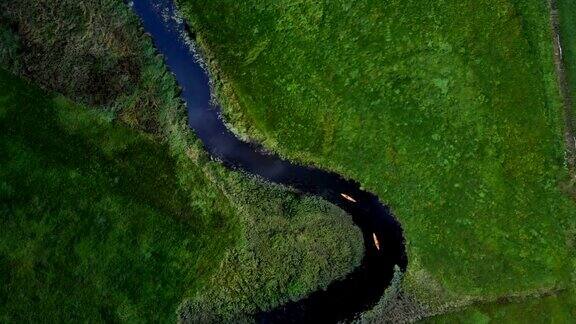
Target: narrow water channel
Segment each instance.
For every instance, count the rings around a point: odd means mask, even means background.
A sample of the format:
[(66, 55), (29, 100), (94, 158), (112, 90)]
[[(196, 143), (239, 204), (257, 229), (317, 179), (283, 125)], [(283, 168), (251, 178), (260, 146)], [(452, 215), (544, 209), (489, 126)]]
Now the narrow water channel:
[(335, 322), (353, 319), (358, 313), (372, 308), (382, 295), (392, 278), (395, 264), (405, 271), (407, 263), (401, 227), (390, 212), (389, 208), (381, 203), (376, 196), (361, 189), (358, 183), (344, 179), (337, 174), (291, 163), (275, 155), (264, 153), (263, 149), (257, 145), (244, 142), (227, 129), (221, 118), (220, 108), (212, 104), (210, 78), (190, 46), (188, 28), (182, 20), (176, 18), (176, 7), (172, 0), (135, 0), (130, 6), (140, 18), (147, 33), (151, 35), (156, 48), (163, 56), (168, 67), (175, 77), (182, 90), (181, 95), (187, 106), (189, 126), (201, 140), (209, 153), (228, 167), (241, 170), (296, 189), (304, 194), (319, 196), (337, 205), (351, 215), (356, 226), (360, 228), (363, 234), (365, 253), (360, 266), (342, 280), (331, 283), (327, 289), (317, 291), (302, 300), (284, 305), (270, 311), (255, 314), (257, 321), (265, 323), (290, 322)]

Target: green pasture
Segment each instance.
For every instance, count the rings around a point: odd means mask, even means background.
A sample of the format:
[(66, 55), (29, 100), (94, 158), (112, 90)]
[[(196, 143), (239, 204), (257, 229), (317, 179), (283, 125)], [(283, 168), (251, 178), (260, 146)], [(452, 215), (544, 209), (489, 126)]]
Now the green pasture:
[(238, 134), (260, 140), (266, 147), (294, 160), (336, 171), (356, 180), (390, 206), (404, 227), (409, 263), (404, 285), (421, 300), (433, 305), (471, 300), (489, 300), (512, 294), (528, 294), (566, 286), (574, 276), (576, 208), (564, 191), (568, 182), (564, 156), (562, 109), (554, 72), (547, 2), (538, 0), (428, 1), (243, 1), (178, 1), (208, 59), (226, 115)]

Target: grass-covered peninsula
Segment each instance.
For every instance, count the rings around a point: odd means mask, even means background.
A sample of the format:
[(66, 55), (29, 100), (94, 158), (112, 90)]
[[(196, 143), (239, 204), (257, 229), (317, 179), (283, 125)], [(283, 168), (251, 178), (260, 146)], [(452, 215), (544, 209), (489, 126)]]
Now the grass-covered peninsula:
[(0, 255), (0, 322), (97, 322), (101, 321), (170, 322), (193, 311), (198, 318), (225, 320), (265, 310), (290, 300), (297, 300), (343, 276), (359, 263), (363, 250), (361, 233), (340, 209), (314, 197), (307, 197), (224, 168), (207, 156), (198, 140), (186, 126), (185, 108), (178, 98), (176, 84), (141, 29), (136, 18), (122, 1), (12, 1), (0, 3), (0, 67), (0, 152)]
[[(540, 0), (459, 1), (335, 1), (325, 2), (197, 1), (179, 0), (218, 81), (218, 94), (228, 119), (239, 134), (256, 139), (288, 158), (334, 170), (359, 181), (391, 206), (405, 230), (409, 263), (403, 286), (416, 302), (432, 313), (479, 301), (494, 302), (503, 298), (545, 294), (570, 286), (575, 274), (576, 211), (564, 155), (562, 103), (555, 76), (548, 3)], [(565, 1), (561, 10), (574, 12)], [(568, 37), (569, 48), (575, 43)]]

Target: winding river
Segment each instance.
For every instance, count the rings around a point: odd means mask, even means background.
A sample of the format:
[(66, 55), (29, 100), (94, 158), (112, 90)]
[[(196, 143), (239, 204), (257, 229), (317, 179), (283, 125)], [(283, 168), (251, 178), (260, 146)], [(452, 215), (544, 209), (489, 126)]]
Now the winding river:
[(130, 6), (140, 18), (147, 33), (151, 35), (156, 48), (163, 56), (168, 67), (175, 76), (182, 90), (181, 96), (187, 105), (189, 125), (203, 142), (206, 150), (215, 158), (231, 168), (242, 170), (273, 182), (291, 187), (305, 194), (319, 196), (337, 205), (351, 215), (355, 224), (360, 228), (363, 234), (365, 253), (360, 266), (341, 280), (331, 283), (326, 290), (318, 290), (302, 300), (284, 305), (272, 310), (254, 315), (259, 322), (335, 322), (353, 319), (358, 313), (370, 309), (379, 300), (393, 275), (395, 264), (405, 271), (407, 261), (401, 227), (392, 215), (388, 207), (382, 204), (375, 195), (360, 189), (360, 184), (347, 180), (334, 173), (291, 163), (275, 155), (266, 153), (262, 147), (241, 141), (227, 128), (221, 118), (220, 110), (211, 99), (211, 89), (209, 76), (190, 44), (189, 37), (193, 38), (184, 22), (180, 19), (172, 0), (135, 0)]

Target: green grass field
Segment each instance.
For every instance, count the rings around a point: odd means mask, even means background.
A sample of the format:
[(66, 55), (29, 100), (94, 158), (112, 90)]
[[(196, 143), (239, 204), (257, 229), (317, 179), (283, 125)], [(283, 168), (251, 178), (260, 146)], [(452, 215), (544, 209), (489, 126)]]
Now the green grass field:
[[(175, 82), (140, 29), (136, 18), (120, 0), (80, 1), (63, 0), (46, 2), (24, 1), (0, 3), (0, 66), (31, 79), (25, 82), (0, 68), (0, 152), (0, 188), (0, 222), (3, 229), (0, 239), (0, 321), (14, 322), (111, 321), (145, 322), (149, 321), (174, 322), (177, 316), (201, 308), (202, 312), (195, 314), (225, 321), (291, 300), (296, 300), (346, 274), (359, 263), (363, 250), (360, 232), (340, 209), (316, 198), (301, 196), (287, 190), (227, 169), (208, 158), (201, 145), (186, 125), (185, 108), (178, 99)], [(37, 88), (36, 83), (47, 90), (58, 90), (74, 100)], [(101, 85), (95, 84), (103, 79), (108, 83)]]
[(255, 138), (286, 157), (333, 170), (357, 180), (391, 206), (405, 230), (409, 260), (406, 287), (428, 304), (488, 300), (511, 294), (527, 294), (567, 286), (575, 274), (576, 207), (560, 189), (567, 176), (562, 135), (562, 109), (555, 80), (547, 3), (536, 0), (460, 1), (343, 1), (321, 2), (198, 1), (178, 0), (208, 57), (226, 115), (239, 134)]
[(475, 305), (462, 312), (448, 314), (435, 317), (425, 321), (425, 323), (517, 323), (571, 323), (576, 316), (576, 296), (573, 291), (565, 291), (556, 295), (539, 298), (513, 302), (500, 302), (485, 304)]
[[(0, 146), (3, 153), (0, 162), (1, 223), (3, 230), (0, 236), (0, 264), (2, 281), (0, 310), (2, 321), (45, 321), (174, 320), (176, 307), (187, 291), (193, 291), (207, 281), (228, 247), (235, 244), (235, 237), (240, 233), (233, 210), (224, 195), (197, 171), (195, 187), (181, 185), (174, 159), (169, 158), (167, 148), (123, 127), (113, 127), (108, 121), (60, 97), (51, 98), (32, 86), (0, 70)], [(191, 193), (209, 208), (200, 208), (189, 199)]]

